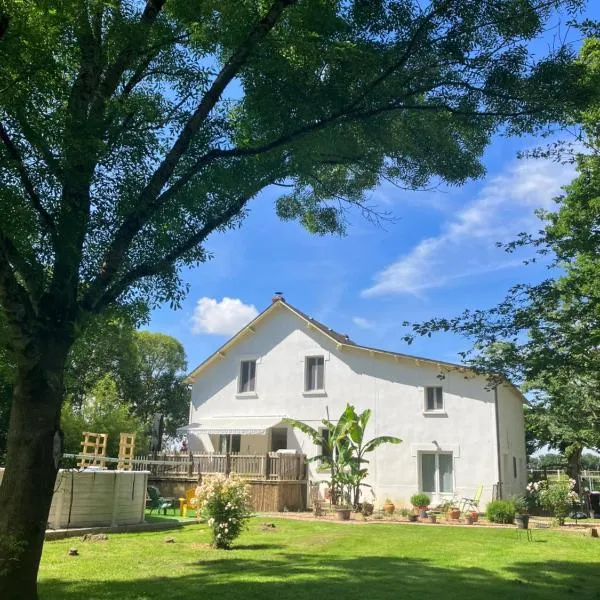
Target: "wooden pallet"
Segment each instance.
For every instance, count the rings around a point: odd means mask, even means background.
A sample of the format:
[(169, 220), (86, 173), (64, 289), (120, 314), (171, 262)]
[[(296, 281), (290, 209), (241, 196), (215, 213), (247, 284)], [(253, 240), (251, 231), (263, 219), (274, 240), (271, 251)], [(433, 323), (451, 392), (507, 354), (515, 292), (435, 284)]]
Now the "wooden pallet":
[(77, 466), (80, 467), (98, 466), (105, 469), (105, 461), (108, 433), (103, 433), (83, 432), (84, 439), (81, 443), (82, 449), (81, 454), (86, 456), (78, 461)]
[(117, 467), (120, 470), (132, 470), (132, 465), (131, 461), (134, 457), (136, 433), (120, 433), (119, 456), (118, 454), (119, 461)]

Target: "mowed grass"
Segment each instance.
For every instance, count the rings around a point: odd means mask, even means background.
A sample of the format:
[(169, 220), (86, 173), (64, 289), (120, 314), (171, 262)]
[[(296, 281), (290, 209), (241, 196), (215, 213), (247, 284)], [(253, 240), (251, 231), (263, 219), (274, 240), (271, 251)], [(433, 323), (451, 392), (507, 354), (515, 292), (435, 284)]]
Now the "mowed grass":
[[(194, 525), (173, 531), (136, 534), (113, 534), (104, 542), (83, 542), (76, 538), (46, 543), (40, 573), (41, 600), (109, 599), (120, 600), (188, 600), (192, 598), (283, 600), (347, 598), (422, 600), (427, 598), (488, 600), (513, 598), (534, 599), (600, 599), (600, 540), (578, 534), (542, 530), (534, 531), (534, 541), (518, 540), (514, 529), (494, 529), (382, 524), (350, 525), (274, 519), (275, 529), (264, 529), (265, 518), (254, 518), (231, 551), (212, 550), (209, 546), (209, 535), (206, 526)], [(69, 547), (77, 546), (80, 556), (67, 556)], [(176, 543), (165, 543), (165, 537), (173, 537)]]

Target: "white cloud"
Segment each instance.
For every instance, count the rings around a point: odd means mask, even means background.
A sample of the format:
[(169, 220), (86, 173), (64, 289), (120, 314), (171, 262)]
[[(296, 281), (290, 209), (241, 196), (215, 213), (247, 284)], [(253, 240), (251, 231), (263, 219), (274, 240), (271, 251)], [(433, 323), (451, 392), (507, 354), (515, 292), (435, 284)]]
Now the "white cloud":
[(255, 306), (244, 304), (240, 299), (234, 298), (224, 297), (220, 302), (213, 298), (203, 297), (197, 301), (192, 318), (192, 333), (204, 333), (228, 335), (233, 335), (241, 329), (257, 316), (258, 312)]
[(530, 159), (513, 161), (504, 172), (494, 177), (482, 188), (473, 201), (464, 206), (455, 216), (444, 224), (439, 235), (422, 240), (407, 253), (375, 275), (373, 285), (362, 291), (361, 296), (368, 297), (395, 294), (410, 294), (422, 297), (424, 290), (443, 287), (453, 281), (513, 267), (522, 262), (518, 259), (509, 260), (506, 254), (496, 247), (496, 242), (508, 241), (523, 231), (532, 231), (539, 227), (540, 222), (533, 212), (539, 208), (550, 209), (553, 205), (553, 198), (561, 193), (561, 187), (570, 181), (575, 175), (574, 167), (547, 161)]
[(375, 327), (375, 323), (367, 319), (362, 317), (354, 316), (352, 319), (353, 323), (360, 328), (365, 329), (372, 329)]

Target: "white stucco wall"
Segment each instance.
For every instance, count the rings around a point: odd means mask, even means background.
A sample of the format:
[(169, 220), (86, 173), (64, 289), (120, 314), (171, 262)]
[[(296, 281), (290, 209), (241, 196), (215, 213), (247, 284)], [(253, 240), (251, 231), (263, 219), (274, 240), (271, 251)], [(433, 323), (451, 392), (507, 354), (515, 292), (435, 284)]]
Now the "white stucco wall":
[[(388, 496), (399, 506), (408, 505), (410, 496), (420, 490), (419, 452), (453, 452), (454, 495), (471, 496), (480, 483), (484, 484), (482, 509), (491, 496), (493, 485), (497, 482), (496, 433), (493, 392), (485, 389), (486, 380), (455, 369), (442, 371), (432, 363), (370, 353), (364, 350), (348, 348), (340, 350), (334, 342), (282, 306), (257, 325), (254, 333), (248, 332), (243, 339), (201, 372), (193, 386), (190, 423), (199, 422), (206, 417), (286, 415), (317, 427), (328, 412), (333, 421), (349, 402), (360, 411), (370, 407), (373, 412), (367, 436), (390, 435), (401, 437), (403, 444), (382, 446), (370, 456), (368, 483), (372, 485), (376, 503), (381, 503)], [(325, 356), (325, 394), (310, 395), (303, 392), (305, 357), (316, 354)], [(256, 359), (256, 394), (243, 397), (236, 393), (241, 360)], [(424, 414), (424, 387), (443, 386), (445, 409), (443, 414)], [(518, 421), (523, 415), (516, 402), (508, 401), (506, 405), (506, 429), (514, 446), (519, 436)], [(289, 431), (288, 447), (297, 449), (310, 456), (319, 451), (300, 431)], [(264, 436), (243, 436), (241, 451), (263, 453), (269, 446), (268, 438)], [(190, 436), (190, 449), (196, 451), (216, 449), (208, 436)], [(326, 478), (326, 474), (319, 473), (316, 465), (310, 465), (310, 479)], [(368, 500), (371, 496), (368, 489), (363, 496)], [(510, 417), (514, 409), (520, 417)]]
[(527, 481), (527, 472), (523, 405), (521, 397), (512, 389), (507, 386), (500, 386), (498, 395), (500, 434), (501, 478), (504, 497), (523, 494)]

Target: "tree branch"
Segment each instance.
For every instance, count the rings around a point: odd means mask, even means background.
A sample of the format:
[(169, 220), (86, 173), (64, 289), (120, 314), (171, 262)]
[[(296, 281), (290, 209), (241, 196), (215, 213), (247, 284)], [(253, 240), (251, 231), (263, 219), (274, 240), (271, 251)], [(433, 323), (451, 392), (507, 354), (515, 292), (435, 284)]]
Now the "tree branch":
[(235, 77), (254, 49), (268, 34), (275, 26), (286, 8), (296, 2), (296, 0), (275, 0), (268, 12), (254, 25), (246, 39), (224, 65), (160, 165), (150, 178), (147, 184), (140, 194), (137, 206), (124, 221), (118, 230), (105, 256), (101, 271), (91, 286), (87, 296), (87, 304), (95, 304), (93, 298), (99, 294), (103, 288), (109, 284), (116, 272), (119, 264), (133, 239), (158, 205), (157, 200), (161, 190), (171, 177), (181, 158), (187, 150), (193, 138), (231, 81)]
[[(93, 115), (103, 115), (106, 99), (111, 97), (114, 93), (123, 75), (133, 60), (141, 50), (140, 45), (140, 39), (136, 36), (128, 42), (118, 55), (112, 65), (107, 68), (98, 88), (94, 99), (91, 105), (90, 113)], [(166, 1), (167, 0), (148, 0), (142, 13), (139, 24), (145, 37), (150, 29), (157, 19)]]
[(11, 322), (20, 324), (27, 323), (31, 317), (35, 314), (35, 310), (31, 300), (31, 296), (21, 284), (15, 274), (10, 255), (12, 252), (12, 242), (0, 232), (0, 304)]
[(56, 226), (52, 217), (46, 210), (43, 205), (41, 200), (34, 187), (18, 149), (11, 139), (4, 125), (0, 121), (0, 138), (7, 150), (9, 157), (17, 170), (22, 183), (28, 195), (35, 210), (39, 216), (48, 233), (54, 241), (56, 238)]
[(200, 244), (212, 233), (225, 225), (240, 212), (252, 196), (248, 195), (237, 199), (229, 204), (223, 212), (209, 220), (205, 225), (186, 240), (176, 246), (161, 259), (154, 261), (145, 262), (135, 267), (125, 274), (99, 298), (96, 303), (86, 308), (93, 311), (97, 311), (114, 301), (133, 284), (140, 279), (167, 272), (172, 268), (175, 261)]

